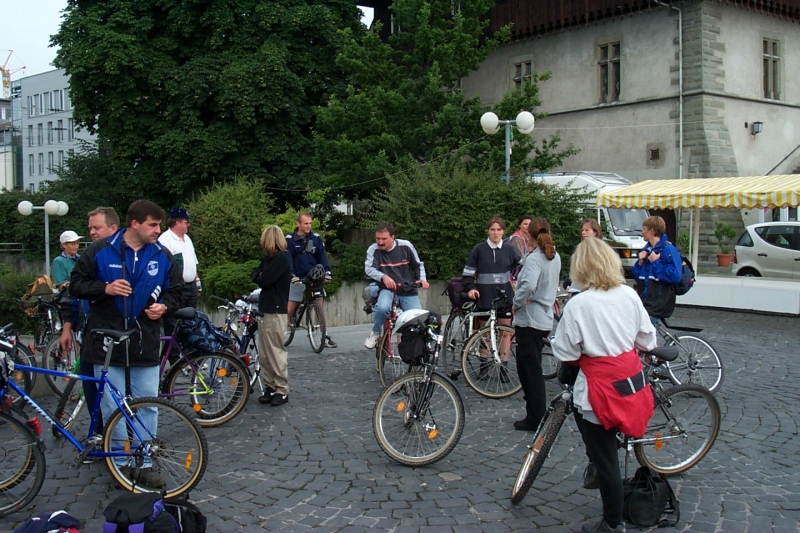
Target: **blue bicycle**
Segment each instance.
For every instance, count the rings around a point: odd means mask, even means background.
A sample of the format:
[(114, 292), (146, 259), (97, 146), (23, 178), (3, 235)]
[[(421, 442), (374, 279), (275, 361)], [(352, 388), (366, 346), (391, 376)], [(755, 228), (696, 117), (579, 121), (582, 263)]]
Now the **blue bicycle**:
[[(40, 437), (41, 423), (36, 416), (28, 417), (20, 406), (27, 404), (78, 450), (75, 462), (78, 467), (90, 458), (105, 459), (113, 478), (123, 487), (134, 492), (163, 492), (167, 497), (180, 495), (192, 489), (202, 478), (208, 462), (208, 444), (200, 426), (185, 409), (164, 398), (146, 397), (133, 399), (126, 397), (107, 379), (108, 367), (113, 349), (109, 349), (100, 377), (85, 376), (24, 365), (14, 365), (8, 354), (13, 353), (13, 345), (0, 338), (0, 517), (23, 509), (37, 495), (44, 481), (46, 466), (43, 442)], [(46, 374), (61, 378), (86, 380), (98, 383), (99, 397), (94, 405), (86, 439), (80, 440), (59, 424), (58, 420), (16, 383), (13, 376), (20, 371)], [(95, 432), (100, 411), (100, 399), (103, 394), (110, 394), (118, 409), (106, 420), (102, 435)], [(134, 331), (98, 330), (91, 333), (109, 338), (115, 347), (127, 341)], [(16, 404), (11, 401), (12, 392), (20, 397)]]

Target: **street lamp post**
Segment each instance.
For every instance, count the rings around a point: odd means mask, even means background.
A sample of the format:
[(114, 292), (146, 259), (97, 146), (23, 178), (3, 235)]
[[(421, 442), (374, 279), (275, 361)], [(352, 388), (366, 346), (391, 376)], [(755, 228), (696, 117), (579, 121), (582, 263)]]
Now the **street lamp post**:
[(505, 130), (505, 174), (504, 179), (508, 185), (510, 181), (511, 132), (511, 127), (514, 126), (523, 134), (528, 134), (532, 133), (535, 123), (534, 115), (527, 111), (521, 111), (514, 120), (500, 120), (494, 112), (487, 112), (483, 114), (480, 120), (483, 131), (489, 135), (497, 133), (502, 125)]
[(50, 277), (50, 261), (49, 238), (49, 216), (54, 215), (63, 216), (67, 214), (69, 210), (68, 204), (62, 201), (49, 200), (42, 206), (34, 206), (30, 201), (24, 200), (19, 203), (17, 208), (20, 214), (24, 216), (28, 216), (32, 214), (34, 210), (44, 210), (44, 232), (45, 254), (45, 274)]

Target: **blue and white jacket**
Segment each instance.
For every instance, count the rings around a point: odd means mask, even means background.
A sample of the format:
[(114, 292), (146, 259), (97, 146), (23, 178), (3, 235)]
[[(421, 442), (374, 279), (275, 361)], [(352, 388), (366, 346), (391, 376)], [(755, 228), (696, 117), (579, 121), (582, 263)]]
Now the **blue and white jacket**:
[[(127, 228), (123, 228), (108, 238), (98, 240), (86, 249), (72, 271), (70, 289), (72, 296), (90, 301), (90, 311), (87, 327), (88, 335), (82, 350), (82, 356), (96, 364), (104, 364), (106, 349), (104, 338), (91, 334), (91, 330), (99, 328), (120, 330), (137, 329), (137, 334), (132, 335), (129, 347), (130, 366), (154, 366), (159, 364), (159, 349), (160, 321), (149, 320), (143, 310), (154, 302), (166, 304), (168, 314), (181, 306), (181, 293), (183, 286), (182, 274), (170, 252), (159, 244), (149, 244), (136, 251), (125, 244), (123, 235)], [(105, 286), (118, 279), (123, 279), (123, 271), (134, 292), (127, 299), (120, 296), (110, 297), (105, 294)], [(125, 349), (121, 344), (112, 354), (111, 366), (125, 366)], [(124, 264), (122, 253), (124, 249)]]
[[(641, 265), (637, 261), (633, 267), (633, 273), (636, 284), (635, 288), (650, 316), (664, 318), (671, 316), (674, 310), (676, 296), (675, 291), (675, 284), (681, 280), (682, 270), (680, 253), (668, 240), (664, 233), (654, 247), (648, 242), (642, 250), (647, 252), (647, 256)], [(648, 257), (654, 253), (660, 254), (659, 259), (651, 262)]]

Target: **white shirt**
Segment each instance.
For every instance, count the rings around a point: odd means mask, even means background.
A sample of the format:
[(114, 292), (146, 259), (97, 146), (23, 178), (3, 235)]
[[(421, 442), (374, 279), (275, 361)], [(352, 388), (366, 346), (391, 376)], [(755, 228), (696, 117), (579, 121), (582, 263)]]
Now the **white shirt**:
[(183, 278), (184, 282), (193, 282), (197, 277), (197, 268), (198, 262), (192, 241), (188, 234), (184, 235), (183, 240), (179, 237), (170, 229), (163, 233), (158, 239), (159, 243), (170, 251), (179, 263), (183, 263)]

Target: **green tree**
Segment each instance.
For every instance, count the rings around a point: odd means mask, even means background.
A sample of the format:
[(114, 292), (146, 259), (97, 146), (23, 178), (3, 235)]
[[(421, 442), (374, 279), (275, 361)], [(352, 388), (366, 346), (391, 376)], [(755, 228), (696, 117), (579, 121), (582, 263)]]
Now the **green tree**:
[(301, 185), (313, 146), (311, 134), (314, 123), (314, 107), (326, 101), (329, 95), (343, 90), (344, 80), (334, 60), (342, 44), (341, 28), (356, 37), (363, 31), (359, 11), (352, 0), (329, 0), (189, 2), (182, 0), (69, 0), (61, 28), (51, 42), (60, 47), (55, 63), (70, 75), (70, 92), (75, 120), (111, 146), (111, 156), (128, 168), (128, 185), (136, 194), (165, 205), (175, 203), (219, 179), (228, 179), (240, 172), (281, 187)]
[[(318, 109), (318, 123), (316, 160), (331, 186), (342, 187), (347, 198), (362, 196), (386, 184), (383, 178), (409, 164), (423, 164), (443, 158), (450, 159), (451, 165), (467, 161), (472, 166), (490, 166), (502, 160), (504, 152), (503, 135), (484, 136), (479, 124), (481, 114), (486, 110), (477, 97), (468, 99), (455, 87), (461, 78), (468, 76), (508, 34), (508, 28), (489, 38), (484, 35), (489, 20), (485, 17), (495, 0), (475, 0), (455, 3), (450, 0), (394, 0), (391, 7), (395, 24), (401, 29), (383, 42), (376, 30), (365, 35), (360, 43), (356, 36), (344, 31), (347, 43), (336, 62), (350, 75), (346, 96), (333, 95), (326, 105)], [(520, 149), (514, 151), (514, 167), (523, 170), (549, 170), (575, 150), (557, 151), (558, 138), (554, 137), (537, 147), (528, 136), (522, 136)], [(537, 84), (549, 75), (533, 76), (532, 83), (510, 93), (496, 107), (498, 114), (514, 116), (521, 110), (533, 110), (541, 104)], [(534, 149), (537, 156), (527, 162), (527, 154)]]

